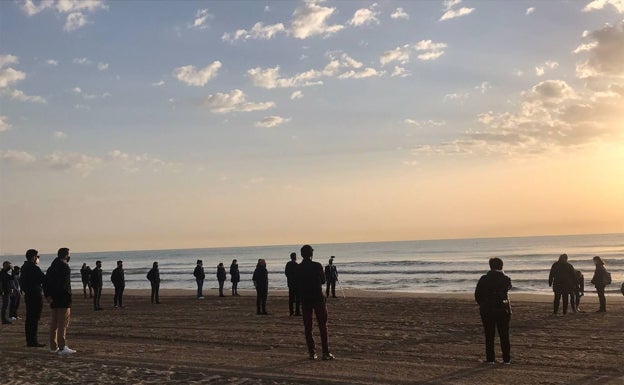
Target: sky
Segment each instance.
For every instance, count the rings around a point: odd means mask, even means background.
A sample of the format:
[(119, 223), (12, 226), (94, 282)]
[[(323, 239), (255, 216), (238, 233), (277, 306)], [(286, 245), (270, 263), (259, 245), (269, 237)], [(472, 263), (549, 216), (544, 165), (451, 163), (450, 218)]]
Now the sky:
[(234, 246), (603, 233), (624, 233), (624, 0), (544, 1), (188, 1), (21, 0), (0, 1), (0, 254), (22, 254), (31, 247), (49, 253), (66, 246), (75, 251), (142, 250)]

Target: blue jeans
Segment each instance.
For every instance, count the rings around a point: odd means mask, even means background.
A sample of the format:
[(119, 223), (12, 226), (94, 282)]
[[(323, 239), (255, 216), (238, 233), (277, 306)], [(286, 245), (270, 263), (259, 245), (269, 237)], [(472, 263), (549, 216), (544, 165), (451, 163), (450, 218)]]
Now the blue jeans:
[(197, 285), (197, 296), (198, 298), (203, 297), (203, 287), (204, 279), (196, 279)]

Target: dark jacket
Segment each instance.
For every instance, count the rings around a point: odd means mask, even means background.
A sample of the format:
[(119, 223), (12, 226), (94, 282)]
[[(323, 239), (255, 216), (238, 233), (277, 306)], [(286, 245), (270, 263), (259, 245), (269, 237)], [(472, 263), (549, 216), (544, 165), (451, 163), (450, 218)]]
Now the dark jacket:
[(197, 265), (194, 270), (193, 275), (194, 275), (196, 279), (201, 279), (201, 280), (205, 279), (205, 275), (204, 268), (201, 266)]
[(604, 266), (602, 265), (597, 265), (593, 276), (591, 282), (595, 287), (604, 288), (607, 286), (608, 282), (608, 275), (606, 270)]
[(125, 278), (124, 269), (121, 267), (117, 267), (112, 271), (111, 276), (111, 280), (114, 286), (117, 287), (125, 287)]
[(226, 272), (225, 268), (221, 266), (217, 268), (217, 280), (220, 281), (225, 281), (226, 279)]
[(264, 292), (268, 291), (268, 270), (264, 266), (260, 266), (255, 269), (252, 278), (253, 282), (254, 280), (255, 286), (257, 291)]
[(103, 285), (102, 273), (102, 269), (96, 266), (92, 271), (90, 277), (90, 282), (92, 287), (97, 288), (101, 288)]
[(338, 275), (336, 267), (332, 264), (329, 264), (325, 266), (325, 274), (327, 282), (333, 283), (334, 282), (338, 281)]
[(42, 295), (42, 286), (45, 280), (45, 276), (39, 267), (33, 262), (28, 260), (24, 262), (21, 268), (21, 272), (20, 281), (22, 291), (29, 296)]
[(303, 304), (314, 304), (324, 302), (325, 298), (322, 286), (326, 281), (324, 270), (322, 265), (309, 259), (303, 259), (301, 263), (297, 265), (297, 289), (299, 298)]
[(46, 271), (45, 280), (43, 287), (45, 297), (52, 297), (51, 308), (70, 308), (72, 302), (71, 279), (71, 270), (67, 262), (65, 262), (63, 258), (57, 257)]
[(81, 279), (83, 283), (90, 283), (90, 276), (92, 271), (90, 267), (88, 265), (80, 270), (81, 275)]
[(238, 264), (232, 264), (230, 267), (230, 272), (231, 282), (239, 282), (240, 280), (240, 275), (239, 271)]
[(495, 270), (490, 270), (487, 274), (483, 275), (478, 282), (475, 291), (475, 300), (479, 304), (481, 313), (504, 310), (511, 314), (511, 310), (508, 297), (508, 292), (512, 286), (510, 277), (505, 274), (501, 271)]
[(291, 260), (286, 264), (285, 269), (285, 274), (287, 278), (287, 283), (289, 288), (292, 287), (296, 287), (296, 276), (298, 264), (296, 261)]
[(13, 278), (10, 272), (10, 270), (9, 270), (4, 269), (0, 270), (0, 282), (1, 290), (0, 290), (3, 295), (10, 295), (12, 291), (11, 284), (11, 280), (12, 282)]
[(147, 279), (152, 283), (160, 283), (160, 278), (159, 269), (157, 268), (152, 268), (147, 274)]
[(576, 279), (574, 269), (570, 263), (561, 261), (557, 261), (552, 265), (549, 276), (549, 286), (552, 286), (554, 292), (572, 292), (576, 284)]

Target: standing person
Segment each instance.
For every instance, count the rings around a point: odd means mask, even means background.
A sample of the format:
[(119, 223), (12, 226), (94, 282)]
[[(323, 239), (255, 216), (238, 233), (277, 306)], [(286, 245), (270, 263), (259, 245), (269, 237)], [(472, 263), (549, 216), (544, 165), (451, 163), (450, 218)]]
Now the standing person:
[(236, 259), (234, 259), (231, 264), (230, 269), (230, 274), (232, 285), (232, 295), (235, 296), (240, 296), (237, 291), (238, 283), (240, 280), (240, 274), (238, 264)]
[(155, 304), (160, 304), (159, 300), (159, 296), (160, 276), (159, 271), (158, 262), (154, 261), (152, 267), (147, 274), (147, 279), (149, 280), (151, 287), (151, 304), (157, 303)]
[(581, 312), (580, 307), (580, 301), (582, 296), (584, 296), (584, 277), (581, 271), (575, 269), (575, 286), (571, 294), (571, 303), (574, 312)]
[(334, 255), (329, 258), (328, 264), (325, 268), (325, 275), (327, 280), (326, 295), (329, 299), (330, 293), (330, 287), (331, 289), (332, 298), (336, 298), (335, 290), (336, 284), (338, 280), (338, 273), (336, 268), (334, 264), (333, 265)]
[(296, 253), (292, 252), (290, 255), (290, 261), (286, 263), (285, 270), (285, 274), (287, 278), (287, 282), (289, 293), (289, 312), (290, 316), (296, 315), (297, 316), (301, 315), (300, 312), (300, 301), (297, 292), (297, 285), (296, 276), (297, 266), (298, 266)]
[(327, 327), (328, 315), (325, 298), (322, 286), (326, 281), (323, 267), (320, 263), (312, 261), (313, 253), (313, 248), (309, 245), (304, 245), (301, 249), (302, 262), (297, 267), (297, 280), (298, 294), (301, 301), (306, 342), (310, 359), (315, 361), (318, 357), (315, 348), (315, 342), (312, 334), (313, 316), (315, 313), (320, 333), (322, 349), (323, 353), (321, 357), (325, 360), (333, 360), (335, 357), (329, 352), (328, 341), (328, 329)]
[(201, 260), (197, 260), (197, 264), (194, 270), (193, 274), (196, 280), (197, 286), (197, 299), (204, 299), (203, 294), (203, 285), (205, 277), (205, 272), (203, 266), (203, 261)]
[(12, 322), (7, 316), (7, 312), (10, 308), (11, 297), (12, 293), (12, 263), (4, 260), (2, 270), (0, 270), (0, 281), (2, 297), (2, 301), (1, 314), (2, 324), (11, 324)]
[(224, 283), (226, 279), (226, 271), (224, 267), (223, 263), (219, 263), (217, 267), (217, 278), (219, 286), (219, 295), (220, 297), (224, 297), (223, 291), (224, 285)]
[(595, 271), (591, 282), (595, 287), (598, 295), (599, 301), (600, 306), (597, 312), (606, 312), (606, 302), (605, 291), (606, 285), (611, 284), (611, 279), (610, 275), (606, 270), (604, 261), (599, 256), (595, 256), (593, 259), (595, 266)]
[(26, 342), (28, 347), (43, 347), (46, 345), (38, 342), (38, 325), (43, 307), (43, 298), (42, 285), (44, 284), (45, 276), (38, 265), (39, 261), (39, 255), (37, 250), (33, 249), (29, 249), (26, 253), (26, 260), (22, 266), (21, 270), (20, 283), (24, 296), (26, 308), (25, 331)]
[(83, 298), (87, 299), (87, 292), (86, 290), (88, 286), (89, 292), (89, 298), (93, 298), (93, 294), (92, 287), (90, 281), (90, 276), (92, 271), (90, 267), (85, 263), (83, 263), (83, 264), (80, 271), (81, 275), (81, 278), (83, 286)]
[(70, 260), (70, 252), (68, 248), (60, 248), (57, 253), (57, 257), (51, 264), (46, 273), (44, 287), (45, 298), (50, 304), (52, 310), (51, 314), (50, 329), (50, 346), (51, 352), (61, 355), (67, 355), (75, 353), (76, 351), (68, 347), (66, 341), (66, 334), (70, 320), (72, 299), (71, 282), (71, 269), (68, 264)]
[(111, 280), (114, 286), (114, 308), (123, 308), (123, 294), (125, 287), (125, 275), (123, 267), (123, 261), (119, 260), (121, 261), (117, 261), (117, 267), (112, 271), (111, 276)]
[(549, 286), (552, 286), (554, 294), (553, 311), (554, 316), (558, 313), (559, 305), (562, 298), (563, 301), (563, 315), (567, 314), (568, 300), (570, 294), (575, 286), (576, 279), (575, 277), (574, 268), (568, 261), (568, 254), (561, 254), (557, 262), (552, 265), (549, 276)]
[(499, 258), (491, 258), (489, 261), (490, 271), (481, 277), (477, 284), (475, 291), (475, 300), (479, 305), (485, 336), (486, 358), (485, 362), (491, 364), (495, 363), (495, 357), (494, 344), (496, 329), (498, 331), (504, 364), (510, 364), (511, 360), (510, 355), (509, 322), (510, 324), (511, 310), (510, 303), (508, 297), (508, 291), (512, 288), (511, 279), (503, 271), (503, 261)]
[(21, 292), (22, 292), (20, 284), (20, 266), (14, 266), (12, 271), (11, 290), (11, 294), (9, 312), (10, 320), (15, 321), (19, 318), (17, 313), (19, 306), (21, 298)]
[(266, 305), (268, 294), (268, 272), (266, 266), (266, 261), (263, 259), (259, 259), (255, 270), (254, 271), (252, 278), (257, 294), (256, 306), (257, 310), (257, 315), (266, 315), (270, 314), (266, 311)]
[(95, 267), (92, 271), (90, 277), (90, 283), (93, 290), (93, 307), (95, 311), (100, 311), (104, 309), (100, 306), (100, 302), (103, 284), (102, 271), (102, 263), (98, 260)]

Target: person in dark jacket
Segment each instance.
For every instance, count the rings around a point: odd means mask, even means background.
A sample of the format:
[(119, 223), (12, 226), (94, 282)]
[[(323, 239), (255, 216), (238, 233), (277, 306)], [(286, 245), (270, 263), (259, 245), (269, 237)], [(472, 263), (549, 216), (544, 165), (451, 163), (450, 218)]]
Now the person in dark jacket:
[(336, 284), (338, 280), (338, 273), (336, 268), (334, 264), (333, 265), (334, 256), (331, 256), (328, 261), (328, 265), (325, 266), (325, 274), (327, 282), (326, 289), (326, 297), (329, 298), (330, 294), (330, 288), (331, 290), (332, 298), (336, 298), (335, 290)]
[(238, 284), (240, 280), (240, 276), (238, 264), (236, 259), (234, 259), (231, 264), (229, 273), (230, 273), (231, 280), (232, 286), (232, 295), (235, 296), (240, 296), (237, 290)]
[(298, 266), (296, 253), (290, 253), (290, 261), (286, 263), (285, 270), (285, 274), (287, 278), (287, 284), (289, 292), (289, 312), (290, 316), (300, 316), (300, 301), (298, 297), (297, 290), (297, 283), (296, 276), (297, 266)]
[(153, 266), (147, 274), (147, 279), (149, 280), (151, 287), (151, 304), (159, 304), (159, 296), (160, 276), (159, 271), (158, 262), (153, 262)]
[(581, 271), (575, 269), (575, 285), (572, 291), (570, 296), (570, 300), (573, 312), (581, 312), (580, 307), (580, 301), (582, 296), (584, 296), (584, 277)]
[(315, 342), (312, 334), (313, 316), (315, 313), (320, 333), (323, 354), (322, 356), (324, 360), (333, 360), (335, 357), (329, 352), (327, 323), (328, 319), (328, 314), (326, 304), (326, 299), (323, 293), (323, 285), (326, 280), (323, 267), (320, 263), (312, 261), (313, 253), (313, 248), (309, 245), (305, 245), (300, 249), (302, 261), (297, 267), (297, 285), (299, 298), (302, 306), (302, 311), (306, 342), (310, 359), (315, 360), (318, 358), (315, 347)]
[(11, 283), (13, 279), (12, 274), (12, 269), (13, 267), (11, 261), (4, 261), (2, 266), (2, 270), (0, 270), (0, 287), (2, 295), (2, 299), (1, 316), (2, 324), (11, 324), (12, 322), (7, 315), (7, 311), (10, 307), (12, 291), (12, 285)]
[(503, 271), (503, 261), (499, 258), (491, 258), (489, 261), (490, 271), (481, 277), (477, 284), (475, 291), (475, 299), (479, 306), (485, 337), (486, 363), (495, 364), (495, 357), (494, 344), (496, 329), (498, 331), (503, 358), (503, 363), (508, 364), (511, 362), (510, 351), (509, 325), (511, 316), (511, 308), (508, 296), (508, 291), (512, 288), (511, 280)]
[(557, 315), (561, 298), (563, 301), (563, 315), (567, 314), (568, 300), (570, 294), (576, 285), (576, 279), (573, 266), (569, 263), (567, 254), (561, 254), (557, 262), (552, 265), (549, 276), (549, 286), (552, 286), (554, 294), (553, 310), (553, 314)]
[(610, 284), (610, 278), (606, 270), (604, 261), (598, 256), (596, 256), (592, 259), (595, 265), (595, 271), (593, 276), (591, 282), (595, 287), (599, 298), (599, 308), (596, 312), (606, 312), (606, 302), (605, 291), (606, 285)]
[(57, 253), (57, 257), (51, 264), (46, 273), (44, 287), (44, 294), (52, 309), (50, 325), (50, 347), (52, 351), (62, 355), (68, 355), (77, 352), (67, 346), (66, 334), (70, 320), (72, 299), (71, 280), (71, 269), (68, 264), (70, 259), (70, 252), (68, 248), (60, 248)]
[(95, 311), (99, 311), (103, 310), (100, 304), (101, 295), (102, 291), (103, 284), (102, 271), (102, 265), (101, 261), (96, 261), (96, 266), (92, 271), (90, 277), (90, 283), (93, 290), (93, 307)]
[(193, 274), (196, 280), (197, 286), (197, 299), (204, 299), (203, 292), (203, 285), (205, 278), (205, 272), (203, 266), (203, 261), (201, 260), (197, 260), (197, 264), (194, 270)]
[(87, 288), (88, 286), (89, 294), (89, 298), (93, 298), (93, 294), (92, 287), (90, 281), (91, 268), (85, 263), (83, 263), (83, 264), (80, 271), (81, 275), (81, 278), (83, 286), (83, 298), (87, 298)]
[(117, 267), (112, 271), (111, 276), (111, 280), (114, 286), (114, 308), (123, 308), (123, 294), (125, 287), (125, 276), (123, 266), (123, 261), (119, 260), (121, 261), (117, 261)]
[(26, 260), (21, 268), (20, 283), (21, 288), (24, 293), (24, 297), (26, 308), (25, 331), (26, 343), (28, 347), (43, 347), (46, 345), (38, 342), (38, 325), (43, 307), (43, 298), (42, 285), (44, 284), (45, 276), (38, 265), (39, 261), (39, 255), (37, 250), (33, 249), (29, 249), (26, 253)]
[(266, 305), (268, 294), (268, 272), (266, 266), (266, 261), (263, 259), (259, 259), (255, 270), (254, 271), (252, 278), (257, 294), (256, 306), (257, 310), (257, 315), (266, 315), (270, 314), (266, 311)]
[(12, 270), (11, 290), (11, 294), (9, 310), (10, 321), (15, 321), (19, 319), (18, 314), (19, 305), (21, 301), (21, 294), (22, 292), (20, 284), (20, 270), (21, 270), (19, 266), (14, 266)]
[(224, 283), (226, 279), (226, 271), (224, 267), (223, 263), (219, 263), (217, 267), (217, 278), (219, 286), (219, 295), (220, 297), (224, 297), (223, 289), (224, 287)]

